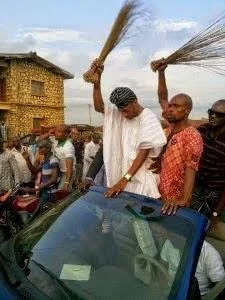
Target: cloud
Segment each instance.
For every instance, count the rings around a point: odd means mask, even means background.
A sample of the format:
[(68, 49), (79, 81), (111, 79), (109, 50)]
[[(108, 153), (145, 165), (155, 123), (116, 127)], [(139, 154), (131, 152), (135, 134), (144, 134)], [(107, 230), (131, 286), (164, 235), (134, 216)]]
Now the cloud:
[[(36, 51), (41, 56), (75, 75), (74, 79), (65, 81), (65, 89), (66, 121), (73, 123), (82, 119), (88, 122), (89, 118), (88, 105), (92, 103), (92, 85), (85, 83), (82, 77), (83, 73), (88, 69), (93, 59), (98, 57), (100, 46), (104, 44), (105, 35), (96, 34), (88, 32), (83, 32), (68, 28), (29, 27), (7, 30), (0, 26), (0, 35), (1, 39), (0, 52), (23, 52)], [(105, 65), (105, 70), (103, 74), (102, 91), (104, 99), (107, 100), (112, 90), (118, 86), (127, 86), (133, 89), (144, 106), (159, 107), (157, 97), (157, 75), (150, 70), (149, 63), (151, 60), (165, 57), (173, 52), (186, 41), (189, 37), (194, 35), (199, 26), (198, 22), (187, 20), (155, 20), (152, 27), (141, 34), (137, 38), (122, 45), (113, 50), (107, 58)], [(200, 106), (209, 106), (214, 101), (220, 98), (224, 98), (224, 78), (206, 71), (184, 66), (169, 66), (166, 72), (169, 92), (170, 97), (180, 92), (184, 92), (191, 95), (194, 101), (195, 107)], [(94, 119), (96, 123), (102, 122), (102, 118), (93, 113)], [(84, 107), (84, 114), (77, 107)]]
[(169, 19), (165, 20), (155, 20), (154, 23), (154, 27), (157, 32), (165, 33), (172, 32), (176, 32), (186, 30), (192, 30), (197, 28), (198, 24), (198, 23), (194, 21), (182, 20), (178, 20)]
[(22, 37), (21, 36), (25, 38), (29, 37), (33, 37), (37, 42), (42, 43), (64, 42), (71, 41), (69, 42), (80, 41), (85, 41), (84, 37), (84, 33), (80, 31), (70, 29), (50, 28), (31, 28), (27, 27), (29, 28), (23, 28), (19, 30), (18, 37)]

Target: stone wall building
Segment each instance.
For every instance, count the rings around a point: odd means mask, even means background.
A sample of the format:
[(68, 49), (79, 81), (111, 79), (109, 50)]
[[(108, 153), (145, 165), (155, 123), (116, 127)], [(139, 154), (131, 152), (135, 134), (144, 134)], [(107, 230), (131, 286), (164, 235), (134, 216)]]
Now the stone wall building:
[(0, 121), (4, 120), (9, 129), (9, 135), (22, 135), (31, 132), (32, 129), (42, 126), (49, 126), (64, 123), (64, 79), (72, 79), (73, 75), (48, 61), (40, 57), (35, 52), (31, 52), (26, 54), (0, 54)]

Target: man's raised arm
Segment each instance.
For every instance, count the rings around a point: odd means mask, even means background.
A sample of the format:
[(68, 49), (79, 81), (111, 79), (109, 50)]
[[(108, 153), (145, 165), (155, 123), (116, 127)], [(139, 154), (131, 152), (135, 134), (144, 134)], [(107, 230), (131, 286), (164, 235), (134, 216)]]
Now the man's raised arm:
[(156, 61), (152, 62), (151, 66), (154, 71), (158, 70), (158, 97), (161, 108), (164, 110), (168, 107), (168, 91), (165, 76), (165, 70), (167, 67), (168, 66), (164, 63), (164, 59), (163, 59)]
[(101, 75), (104, 69), (104, 67), (97, 59), (93, 61), (92, 68), (96, 70), (96, 71), (99, 75), (99, 82), (94, 84), (93, 89), (93, 95), (94, 105), (95, 111), (102, 113), (104, 113), (104, 104), (101, 91)]

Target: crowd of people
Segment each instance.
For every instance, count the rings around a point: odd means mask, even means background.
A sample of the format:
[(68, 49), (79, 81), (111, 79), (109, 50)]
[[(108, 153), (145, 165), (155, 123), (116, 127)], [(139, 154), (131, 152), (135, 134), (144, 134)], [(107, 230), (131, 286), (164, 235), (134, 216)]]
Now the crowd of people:
[[(217, 100), (208, 110), (209, 122), (197, 128), (190, 126), (188, 118), (193, 106), (192, 98), (184, 93), (177, 94), (169, 100), (165, 73), (167, 66), (164, 59), (152, 62), (153, 69), (158, 71), (158, 97), (162, 110), (162, 115), (168, 125), (163, 129), (159, 120), (149, 108), (142, 107), (135, 93), (129, 87), (118, 87), (110, 95), (110, 104), (104, 103), (101, 91), (101, 77), (104, 67), (97, 59), (93, 62), (92, 67), (99, 75), (99, 81), (93, 85), (93, 99), (95, 110), (104, 114), (103, 139), (102, 144), (99, 136), (87, 136), (85, 141), (75, 128), (71, 130), (65, 125), (61, 125), (36, 139), (37, 147), (24, 147), (18, 137), (8, 140), (7, 147), (3, 148), (3, 138), (0, 142), (0, 190), (8, 191), (17, 183), (21, 184), (24, 188), (39, 194), (42, 203), (55, 200), (58, 191), (70, 192), (74, 188), (85, 188), (95, 183), (104, 185), (108, 188), (105, 194), (107, 198), (116, 196), (123, 191), (127, 191), (157, 199), (162, 202), (162, 214), (174, 215), (179, 207), (190, 207), (206, 215), (210, 220), (212, 229), (215, 227), (225, 208), (225, 99)], [(225, 277), (225, 272), (216, 252), (206, 243), (205, 249), (209, 249), (211, 259), (214, 263), (213, 269), (218, 264), (220, 279)], [(110, 222), (107, 218), (104, 220), (106, 228)], [(205, 260), (202, 264), (207, 263), (207, 254)]]
[(6, 141), (2, 138), (0, 141), (0, 191), (10, 191), (18, 182), (24, 191), (24, 192), (35, 193), (39, 195), (42, 203), (53, 202), (56, 200), (58, 191), (63, 191), (62, 195), (66, 195), (76, 188), (81, 181), (86, 175), (88, 168), (92, 161), (98, 149), (100, 142), (100, 137), (96, 134), (92, 136), (91, 134), (84, 136), (81, 135), (76, 128), (70, 130), (68, 126), (64, 125), (60, 125), (46, 133), (36, 138), (35, 145), (23, 146), (19, 137), (14, 137)]

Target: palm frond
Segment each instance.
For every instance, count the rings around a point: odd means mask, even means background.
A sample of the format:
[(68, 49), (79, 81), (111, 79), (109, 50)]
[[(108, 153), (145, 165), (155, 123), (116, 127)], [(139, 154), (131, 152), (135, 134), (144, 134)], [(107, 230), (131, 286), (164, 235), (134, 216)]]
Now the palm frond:
[[(130, 29), (135, 22), (142, 14), (140, 8), (141, 4), (139, 0), (127, 0), (122, 7), (113, 25), (109, 35), (102, 49), (98, 59), (101, 63), (103, 63), (111, 51), (122, 41), (126, 39), (128, 35), (127, 34)], [(84, 81), (94, 83), (98, 81), (98, 77), (99, 75), (92, 68), (83, 75)]]
[(225, 67), (222, 62), (224, 61), (225, 57), (225, 11), (223, 11), (212, 23), (190, 40), (186, 43), (180, 48), (170, 55), (165, 59), (165, 63), (170, 64), (182, 64), (195, 66), (200, 68), (204, 68), (215, 72), (222, 75), (225, 75)]

